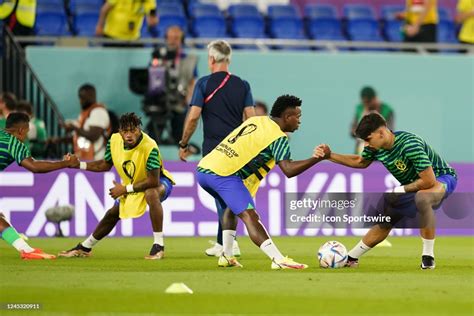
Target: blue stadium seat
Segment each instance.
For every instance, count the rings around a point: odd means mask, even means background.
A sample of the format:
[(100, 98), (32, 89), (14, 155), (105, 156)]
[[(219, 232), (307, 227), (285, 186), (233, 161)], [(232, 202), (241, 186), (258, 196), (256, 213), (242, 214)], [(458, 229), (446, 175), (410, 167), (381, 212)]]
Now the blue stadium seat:
[(52, 13), (65, 14), (64, 7), (61, 2), (61, 4), (60, 5), (52, 4), (38, 4), (36, 8), (36, 12), (37, 14), (46, 13)]
[(40, 6), (54, 6), (63, 8), (64, 7), (63, 0), (38, 0), (37, 3), (37, 7)]
[(404, 12), (405, 11), (405, 7), (402, 5), (383, 5), (381, 9), (381, 19), (385, 21), (392, 21), (397, 20), (396, 18), (396, 14), (400, 12)]
[(258, 10), (256, 6), (251, 4), (234, 4), (229, 6), (228, 11), (229, 16), (233, 18), (242, 17), (261, 17), (261, 15)]
[(103, 4), (104, 4), (104, 0), (71, 0), (70, 3), (70, 8), (72, 12), (76, 12), (77, 9), (82, 8), (94, 8), (99, 11)]
[(319, 40), (346, 40), (342, 33), (341, 26), (341, 22), (334, 18), (317, 18), (319, 19), (314, 19), (309, 22), (308, 30), (311, 38)]
[(69, 35), (66, 20), (66, 16), (64, 12), (61, 13), (57, 12), (48, 12), (42, 11), (44, 12), (37, 12), (36, 18), (35, 29), (36, 34), (40, 36), (60, 36)]
[(327, 4), (307, 4), (304, 9), (304, 16), (310, 20), (314, 19), (327, 18), (332, 18), (336, 19), (337, 17), (337, 10), (335, 6)]
[(292, 5), (269, 5), (268, 8), (268, 16), (270, 19), (281, 18), (293, 17), (294, 18), (300, 18), (300, 14), (296, 7)]
[(193, 25), (193, 30), (196, 37), (208, 38), (227, 37), (226, 30), (226, 26), (223, 17), (219, 16), (206, 16), (202, 17), (198, 17), (194, 20)]
[(165, 2), (165, 3), (159, 5), (157, 10), (160, 17), (165, 16), (178, 16), (185, 17), (185, 13), (183, 7), (180, 3), (169, 2)]
[(452, 23), (453, 19), (451, 13), (449, 9), (443, 7), (439, 7), (438, 10), (438, 15), (439, 21), (451, 21)]
[(357, 19), (348, 21), (347, 28), (347, 32), (351, 40), (356, 41), (376, 41), (381, 40), (380, 31), (379, 33), (378, 24), (375, 20), (369, 19)]
[(401, 42), (403, 41), (403, 37), (402, 32), (403, 22), (396, 20), (389, 20), (391, 21), (387, 21), (384, 23), (383, 32), (388, 41), (393, 42)]
[(169, 27), (174, 26), (178, 26), (182, 29), (185, 34), (187, 34), (187, 21), (185, 17), (179, 16), (173, 16), (169, 15), (171, 16), (164, 16), (160, 17), (160, 20), (158, 25), (157, 28), (159, 36), (164, 36), (166, 33), (166, 31)]
[(282, 17), (277, 19), (272, 20), (270, 26), (270, 32), (274, 38), (285, 39), (306, 39), (303, 30), (302, 23), (301, 19), (292, 17)]
[(369, 5), (361, 4), (350, 4), (348, 5), (344, 5), (343, 9), (344, 15), (348, 20), (359, 19), (376, 19), (375, 12), (373, 8)]
[(217, 5), (213, 4), (205, 4), (197, 3), (193, 6), (192, 7), (191, 12), (191, 16), (195, 18), (202, 17), (211, 17), (209, 16), (220, 17), (221, 13)]
[(95, 36), (95, 30), (98, 20), (99, 16), (99, 12), (96, 8), (92, 7), (83, 7), (80, 6), (76, 8), (74, 21), (74, 25), (78, 36)]
[(235, 37), (240, 38), (265, 38), (264, 26), (264, 22), (262, 17), (237, 17), (233, 19), (232, 28), (232, 33)]
[(454, 23), (450, 21), (441, 21), (438, 23), (437, 32), (437, 38), (438, 42), (443, 43), (458, 43), (458, 39), (456, 38), (456, 34), (455, 27)]

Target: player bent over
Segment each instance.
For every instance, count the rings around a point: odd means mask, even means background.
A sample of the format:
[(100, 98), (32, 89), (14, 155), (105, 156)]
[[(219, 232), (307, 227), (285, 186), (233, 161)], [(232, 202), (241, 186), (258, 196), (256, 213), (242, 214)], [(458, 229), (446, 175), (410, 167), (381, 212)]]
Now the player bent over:
[(262, 224), (256, 211), (252, 195), (257, 189), (260, 182), (276, 163), (287, 177), (296, 176), (319, 162), (322, 158), (311, 158), (300, 161), (291, 161), (288, 138), (285, 133), (297, 130), (300, 124), (301, 110), (301, 100), (295, 96), (283, 95), (276, 100), (271, 111), (271, 117), (262, 116), (249, 118), (231, 133), (213, 150), (200, 161), (197, 170), (197, 178), (201, 187), (214, 197), (225, 211), (223, 217), (223, 253), (218, 260), (218, 267), (243, 267), (233, 255), (232, 247), (237, 225), (237, 216), (245, 223), (251, 240), (272, 260), (271, 269), (306, 269), (307, 265), (296, 262), (289, 258), (282, 255), (270, 237)]
[[(34, 173), (44, 173), (69, 167), (78, 161), (76, 157), (67, 155), (63, 161), (39, 161), (32, 158), (29, 149), (24, 143), (29, 131), (29, 117), (27, 114), (14, 112), (7, 117), (5, 130), (0, 129), (0, 172), (7, 168), (11, 164), (15, 162), (20, 166)], [(45, 253), (40, 249), (36, 249), (29, 246), (7, 220), (4, 215), (0, 213), (0, 237), (20, 252), (22, 259), (32, 260), (33, 259), (55, 259), (54, 255)]]
[[(435, 230), (435, 215), (433, 209), (439, 206), (445, 198), (454, 191), (457, 183), (457, 176), (455, 170), (442, 158), (420, 137), (412, 133), (401, 131), (393, 132), (387, 128), (386, 121), (378, 113), (370, 113), (362, 118), (356, 130), (356, 135), (368, 144), (364, 149), (361, 155), (345, 155), (330, 153), (329, 160), (339, 164), (355, 168), (366, 168), (374, 161), (380, 161), (387, 169), (402, 185), (393, 189), (393, 193), (399, 193), (399, 200), (408, 198), (408, 203), (416, 206), (421, 218), (420, 233), (423, 244), (421, 269), (435, 269), (434, 252)], [(358, 259), (364, 254), (387, 237), (393, 226), (403, 217), (399, 215), (389, 224), (381, 224), (373, 226), (363, 238), (349, 253), (347, 266), (358, 267)], [(315, 157), (321, 157), (331, 150), (327, 145), (319, 145), (314, 153)], [(401, 196), (402, 193), (413, 193), (408, 195)]]
[(120, 117), (119, 133), (113, 134), (107, 145), (104, 159), (91, 162), (79, 162), (72, 167), (95, 172), (103, 172), (108, 171), (114, 166), (121, 179), (123, 184), (114, 182), (114, 186), (110, 190), (110, 194), (116, 201), (113, 207), (109, 209), (94, 231), (86, 240), (69, 250), (59, 253), (59, 257), (87, 257), (91, 255), (92, 248), (103, 238), (109, 234), (121, 218), (135, 218), (143, 215), (148, 204), (153, 231), (154, 241), (149, 254), (144, 259), (162, 259), (164, 255), (164, 244), (162, 228), (163, 224), (163, 210), (161, 204), (171, 193), (174, 182), (170, 174), (164, 169), (158, 146), (155, 141), (141, 130), (141, 119), (134, 113), (127, 113)]

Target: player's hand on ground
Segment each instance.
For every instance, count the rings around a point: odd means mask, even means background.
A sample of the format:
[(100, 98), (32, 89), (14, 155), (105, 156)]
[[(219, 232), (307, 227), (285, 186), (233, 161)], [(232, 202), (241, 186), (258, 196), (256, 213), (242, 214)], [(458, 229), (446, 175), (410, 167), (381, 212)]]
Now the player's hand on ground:
[(126, 189), (127, 188), (120, 183), (115, 182), (117, 181), (113, 181), (114, 187), (112, 187), (109, 191), (109, 195), (114, 199), (116, 199), (123, 195), (127, 193)]

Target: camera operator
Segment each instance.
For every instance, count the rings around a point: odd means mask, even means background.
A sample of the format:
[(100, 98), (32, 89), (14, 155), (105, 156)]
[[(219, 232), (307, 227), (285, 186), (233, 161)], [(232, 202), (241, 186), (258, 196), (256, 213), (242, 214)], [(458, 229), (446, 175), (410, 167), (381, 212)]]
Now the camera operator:
[[(171, 26), (167, 31), (165, 36), (166, 42), (166, 46), (156, 48), (152, 55), (153, 58), (149, 70), (149, 75), (148, 92), (146, 95), (144, 109), (150, 119), (147, 129), (148, 134), (159, 143), (177, 144), (181, 138), (188, 105), (191, 99), (197, 74), (197, 56), (186, 54), (183, 48), (184, 40), (184, 32), (177, 26)], [(171, 128), (169, 132), (168, 138), (164, 138), (162, 134), (169, 121)]]

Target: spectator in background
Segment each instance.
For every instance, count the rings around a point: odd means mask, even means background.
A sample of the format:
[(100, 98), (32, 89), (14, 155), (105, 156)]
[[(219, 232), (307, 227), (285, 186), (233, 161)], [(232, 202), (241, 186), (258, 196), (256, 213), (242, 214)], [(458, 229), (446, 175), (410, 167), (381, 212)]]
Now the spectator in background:
[(7, 117), (10, 113), (15, 111), (17, 101), (16, 97), (13, 93), (9, 92), (2, 92), (0, 95), (0, 129), (4, 129), (6, 126), (6, 119)]
[(398, 18), (406, 21), (406, 23), (403, 29), (405, 42), (428, 43), (433, 43), (437, 42), (437, 27), (438, 21), (437, 0), (406, 0), (406, 10), (397, 14)]
[(78, 93), (81, 109), (79, 117), (77, 121), (70, 121), (63, 124), (67, 132), (73, 131), (73, 143), (75, 155), (82, 160), (99, 160), (103, 158), (106, 150), (106, 146), (110, 133), (111, 127), (109, 115), (107, 109), (103, 104), (97, 103), (96, 96), (96, 90), (94, 86), (90, 84), (84, 84), (79, 89)]
[[(182, 138), (179, 144), (179, 158), (185, 162), (189, 154), (189, 142), (196, 128), (202, 113), (204, 138), (202, 151), (204, 157), (215, 148), (225, 137), (242, 123), (242, 118), (246, 119), (255, 115), (254, 103), (249, 83), (235, 75), (229, 72), (232, 50), (228, 42), (221, 40), (215, 40), (208, 45), (208, 64), (211, 74), (199, 79), (196, 84), (185, 123)], [(219, 220), (217, 243), (213, 246), (204, 252), (210, 256), (220, 256), (223, 250), (222, 216), (225, 210), (220, 201), (215, 199)], [(234, 245), (234, 256), (240, 256), (240, 250), (236, 241)]]
[[(149, 28), (156, 26), (158, 23), (158, 18), (156, 10), (156, 0), (107, 0), (101, 8), (98, 22), (96, 28), (96, 35), (118, 40), (126, 41), (130, 41), (139, 39), (142, 26), (145, 17)], [(106, 45), (109, 46), (135, 46), (137, 45), (117, 44)]]
[(0, 5), (0, 19), (3, 20), (5, 25), (11, 30), (14, 35), (23, 36), (30, 36), (34, 35), (34, 29), (36, 13), (36, 0), (4, 0)]
[(179, 26), (172, 26), (167, 29), (165, 36), (167, 48), (170, 51), (176, 52), (176, 57), (174, 61), (174, 70), (178, 70), (175, 74), (177, 77), (178, 87), (177, 91), (181, 97), (178, 98), (179, 102), (172, 108), (171, 127), (171, 135), (176, 145), (180, 141), (183, 131), (188, 105), (190, 104), (194, 89), (195, 81), (197, 77), (197, 57), (194, 55), (188, 54), (183, 50), (184, 38), (184, 33)]
[(35, 117), (33, 113), (33, 107), (31, 103), (25, 100), (20, 100), (17, 105), (16, 110), (17, 112), (21, 112), (27, 114), (30, 118), (29, 127), (29, 131), (27, 136), (27, 140), (24, 142), (29, 148), (32, 156), (36, 158), (45, 158), (46, 154), (46, 149), (47, 133), (44, 121), (40, 119)]
[(268, 114), (268, 108), (266, 104), (264, 102), (260, 101), (256, 101), (255, 104), (255, 112), (257, 116), (267, 116)]
[(460, 42), (467, 44), (474, 44), (474, 0), (459, 0), (457, 5), (457, 9), (456, 22), (462, 24), (462, 26), (459, 34), (459, 38)]
[(363, 151), (364, 147), (364, 141), (357, 138), (355, 134), (355, 131), (361, 119), (370, 112), (375, 111), (381, 114), (387, 122), (387, 126), (390, 130), (394, 130), (394, 113), (391, 106), (386, 103), (379, 100), (377, 96), (376, 92), (371, 86), (363, 87), (360, 93), (361, 102), (356, 107), (354, 119), (351, 126), (351, 136), (356, 139), (355, 153), (359, 154)]

